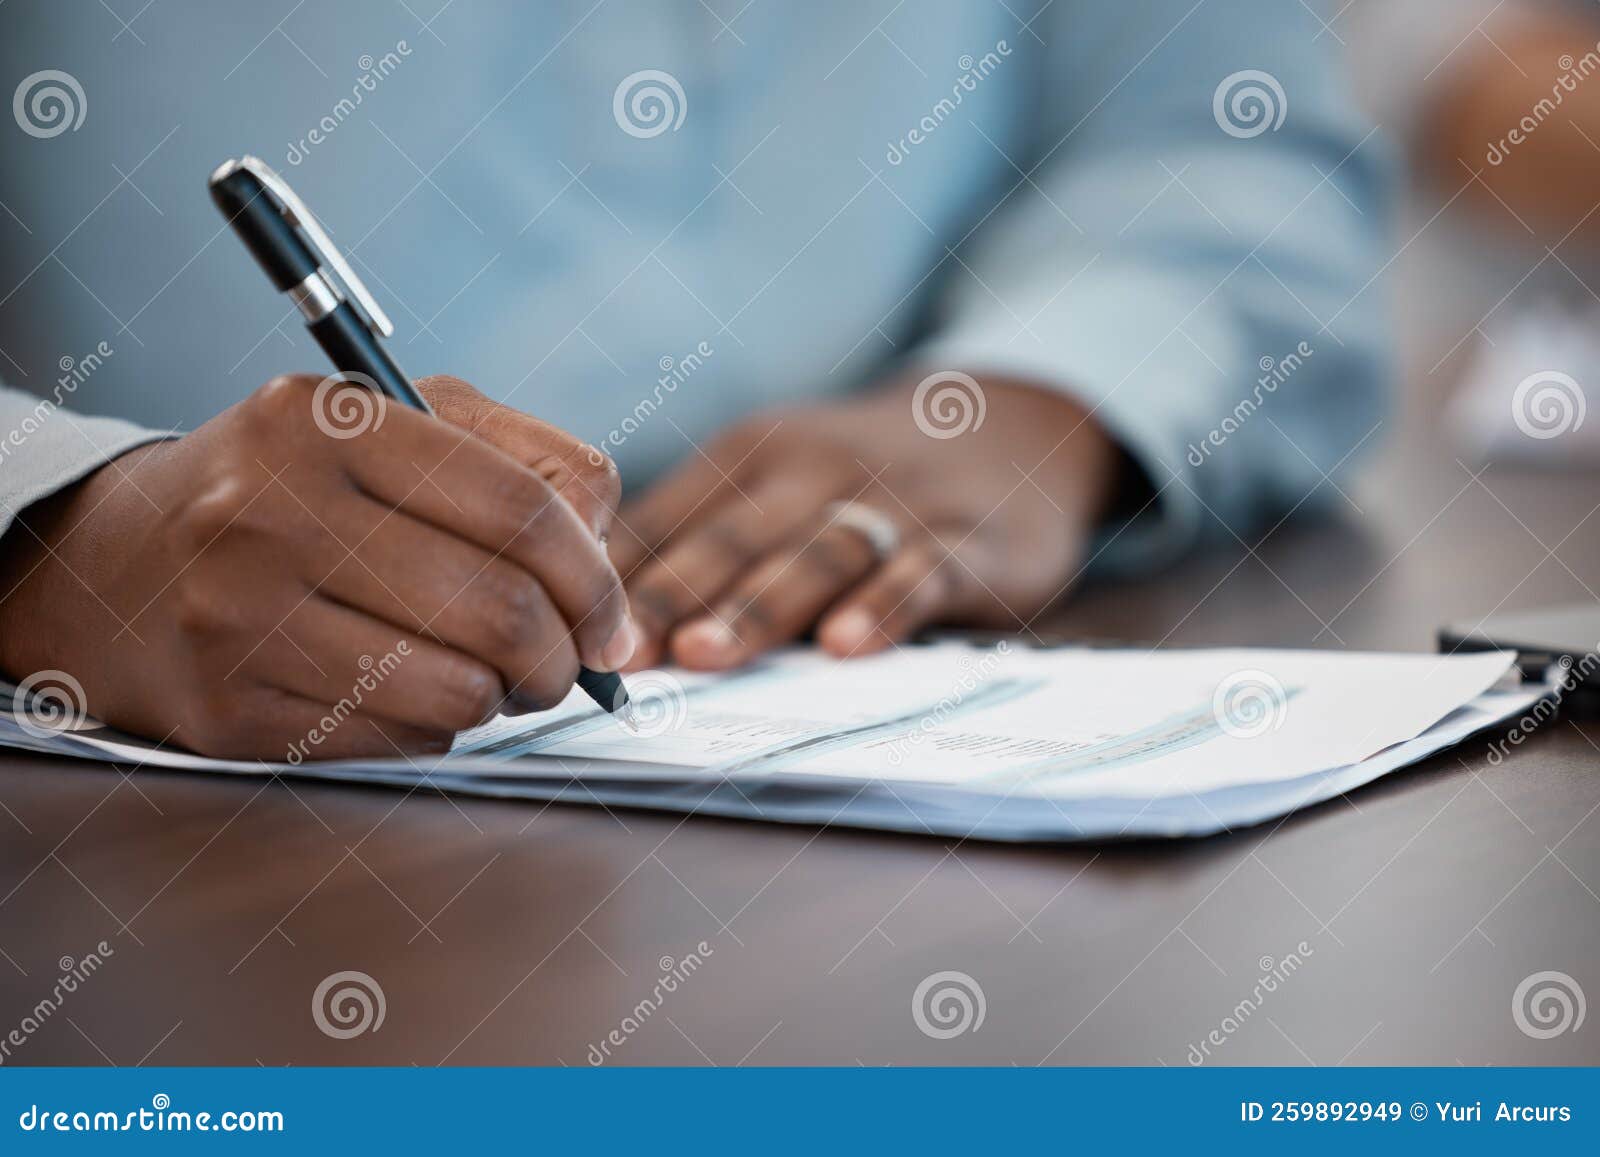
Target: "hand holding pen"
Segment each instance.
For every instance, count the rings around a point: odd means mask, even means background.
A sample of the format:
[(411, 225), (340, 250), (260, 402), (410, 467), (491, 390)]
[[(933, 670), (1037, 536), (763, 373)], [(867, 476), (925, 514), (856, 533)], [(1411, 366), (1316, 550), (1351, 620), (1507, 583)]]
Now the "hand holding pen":
[[(613, 671), (629, 657), (635, 641), (621, 585), (601, 543), (619, 493), (616, 473), (570, 435), (491, 401), (455, 379), (423, 379), (403, 406), (348, 381), (311, 374), (278, 377), (182, 437), (137, 444), (21, 512), (0, 565), (0, 670), (68, 673), (76, 708), (129, 732), (210, 756), (272, 761), (413, 756), (446, 752), (455, 734), (502, 710), (516, 712), (553, 706), (579, 681), (610, 710), (625, 701), (615, 676), (580, 669)], [(258, 186), (234, 203), (259, 228), (243, 233), (258, 256), (273, 253), (272, 276), (295, 299), (334, 358), (403, 396), (413, 389), (365, 326), (386, 322), (370, 304), (356, 314), (357, 281), (340, 290), (305, 246), (315, 222)], [(218, 196), (237, 199), (243, 186), (230, 181)]]
[[(547, 708), (568, 694), (584, 660), (619, 660), (633, 646), (622, 594), (594, 530), (608, 515), (594, 507), (581, 515), (542, 477), (512, 458), (517, 445), (570, 463), (606, 507), (615, 493), (573, 440), (498, 408), (463, 383), (423, 380), (439, 419), (396, 405), (361, 411), (367, 390), (311, 374), (278, 377), (183, 437), (139, 446), (27, 510), (0, 565), (6, 596), (0, 608), (0, 670), (70, 672), (77, 707), (123, 730), (210, 756), (278, 762), (433, 755), (447, 751), (454, 735), (498, 711)], [(329, 436), (340, 416), (355, 419), (358, 437)]]
[[(345, 377), (413, 410), (431, 415), (430, 405), (390, 356), (379, 338), (393, 335), (392, 323), (303, 202), (277, 173), (253, 156), (223, 163), (210, 177), (212, 198), (273, 284), (291, 299), (303, 316), (310, 333)], [(631, 653), (632, 625), (624, 618), (622, 628), (606, 634), (606, 642), (577, 673), (576, 681), (595, 702), (627, 724), (632, 720), (626, 689), (615, 671), (629, 656), (621, 653), (625, 643)], [(594, 467), (590, 450), (548, 425), (498, 406), (499, 416), (514, 415), (483, 433), (481, 420), (472, 431), (490, 439), (509, 424), (509, 444), (500, 443), (515, 456), (540, 440), (529, 435), (533, 427), (565, 440)], [(602, 459), (610, 500), (603, 510), (608, 521), (618, 494), (614, 470)], [(574, 618), (574, 632), (579, 638), (595, 632)], [(566, 496), (585, 505), (575, 486)], [(596, 525), (596, 541), (604, 541), (604, 525)], [(473, 391), (483, 406), (473, 403), (478, 411), (492, 404)], [(507, 673), (513, 689), (521, 682), (516, 673)], [(532, 461), (548, 460), (543, 453), (527, 456)]]

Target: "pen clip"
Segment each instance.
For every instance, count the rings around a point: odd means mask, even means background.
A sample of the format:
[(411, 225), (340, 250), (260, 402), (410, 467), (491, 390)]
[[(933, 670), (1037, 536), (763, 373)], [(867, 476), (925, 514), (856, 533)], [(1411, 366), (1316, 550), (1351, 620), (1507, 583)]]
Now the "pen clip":
[(348, 294), (352, 305), (368, 325), (386, 337), (392, 336), (394, 329), (392, 322), (361, 280), (339, 252), (306, 205), (277, 172), (254, 155), (245, 155), (237, 164), (251, 173), (280, 201), (287, 220), (301, 231), (316, 257), (332, 269)]

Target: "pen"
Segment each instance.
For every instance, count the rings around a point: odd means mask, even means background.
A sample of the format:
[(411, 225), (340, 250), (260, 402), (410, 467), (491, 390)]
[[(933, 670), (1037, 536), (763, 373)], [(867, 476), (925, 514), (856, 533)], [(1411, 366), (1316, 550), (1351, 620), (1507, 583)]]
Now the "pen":
[[(388, 353), (379, 339), (393, 334), (393, 324), (299, 197), (275, 171), (254, 156), (224, 162), (209, 177), (210, 196), (276, 288), (292, 300), (305, 319), (308, 330), (339, 371), (413, 409), (432, 414), (431, 407)], [(601, 708), (632, 729), (633, 716), (626, 687), (618, 674), (581, 668), (576, 682)]]

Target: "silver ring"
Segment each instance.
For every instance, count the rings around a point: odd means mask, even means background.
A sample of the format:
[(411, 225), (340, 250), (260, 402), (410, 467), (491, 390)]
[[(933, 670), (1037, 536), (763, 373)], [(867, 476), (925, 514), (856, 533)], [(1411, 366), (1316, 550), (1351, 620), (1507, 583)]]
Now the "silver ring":
[(826, 509), (830, 526), (841, 526), (855, 531), (864, 538), (880, 561), (886, 560), (899, 548), (901, 538), (899, 528), (887, 515), (872, 506), (852, 501), (834, 501)]

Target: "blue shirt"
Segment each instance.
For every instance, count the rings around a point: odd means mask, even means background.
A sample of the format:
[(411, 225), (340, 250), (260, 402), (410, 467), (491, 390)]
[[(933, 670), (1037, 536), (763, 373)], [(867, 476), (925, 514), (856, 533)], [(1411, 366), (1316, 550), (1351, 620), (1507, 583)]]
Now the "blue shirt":
[[(1003, 372), (1078, 396), (1143, 466), (1161, 498), (1101, 560), (1140, 564), (1191, 542), (1212, 512), (1234, 526), (1297, 504), (1379, 424), (1384, 380), (1384, 149), (1354, 112), (1331, 38), (1305, 6), (1276, 0), (1022, 0), (811, 0), (599, 0), (294, 3), (290, 0), (165, 0), (142, 8), (13, 0), (0, 11), (0, 87), (18, 88), (16, 125), (0, 122), (0, 373), (15, 388), (164, 430), (197, 425), (280, 371), (326, 368), (285, 300), (271, 291), (206, 199), (205, 177), (223, 159), (252, 151), (280, 170), (328, 226), (399, 327), (391, 350), (411, 375), (447, 371), (608, 449), (631, 484), (649, 479), (723, 425), (761, 407), (848, 394), (887, 372)], [(62, 413), (0, 458), (0, 501), (12, 511), (141, 435)], [(44, 78), (65, 94), (69, 128), (23, 100), (27, 80), (46, 68), (69, 74), (81, 92)], [(0, 426), (14, 427), (38, 406), (0, 390)], [(62, 396), (59, 379), (103, 343), (112, 350)]]

